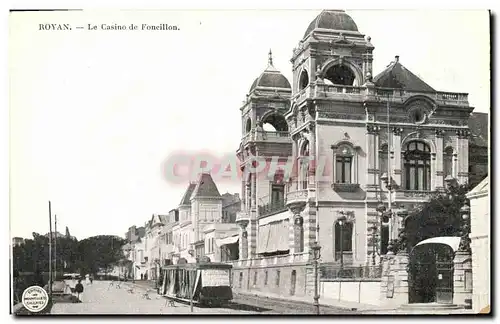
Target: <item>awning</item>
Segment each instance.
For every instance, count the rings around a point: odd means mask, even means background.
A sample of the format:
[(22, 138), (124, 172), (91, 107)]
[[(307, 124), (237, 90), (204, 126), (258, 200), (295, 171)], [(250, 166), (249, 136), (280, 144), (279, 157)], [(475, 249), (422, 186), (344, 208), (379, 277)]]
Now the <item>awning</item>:
[(280, 251), (285, 251), (289, 249), (288, 243), (289, 233), (289, 220), (287, 219), (281, 221), (273, 222), (265, 225), (259, 226), (258, 239), (258, 253), (274, 253)]
[(233, 244), (239, 241), (239, 235), (233, 235), (235, 236), (228, 237), (221, 239), (216, 239), (216, 244), (219, 248), (220, 247), (224, 245)]
[(430, 238), (422, 241), (417, 244), (414, 248), (421, 245), (428, 244), (444, 244), (449, 246), (452, 248), (453, 252), (457, 251), (459, 247), (461, 239), (461, 237), (433, 237), (435, 238)]

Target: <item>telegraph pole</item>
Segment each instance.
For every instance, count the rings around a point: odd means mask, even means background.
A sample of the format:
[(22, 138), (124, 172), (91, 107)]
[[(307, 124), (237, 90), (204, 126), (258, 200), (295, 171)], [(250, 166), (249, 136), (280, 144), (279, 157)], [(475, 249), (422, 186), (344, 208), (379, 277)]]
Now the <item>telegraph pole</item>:
[(48, 287), (49, 291), (49, 297), (51, 300), (52, 296), (52, 234), (51, 207), (51, 203), (49, 200), (49, 283)]
[(55, 226), (54, 230), (55, 232), (54, 249), (54, 253), (55, 257), (54, 258), (54, 280), (57, 280), (57, 234), (58, 236), (57, 229), (57, 216), (55, 213)]

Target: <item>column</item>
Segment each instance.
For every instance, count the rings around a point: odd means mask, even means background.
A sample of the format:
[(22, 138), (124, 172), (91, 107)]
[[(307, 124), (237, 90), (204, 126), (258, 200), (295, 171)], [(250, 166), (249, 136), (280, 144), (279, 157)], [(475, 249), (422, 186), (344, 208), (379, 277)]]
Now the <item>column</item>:
[(402, 167), (401, 158), (401, 136), (403, 132), (403, 128), (397, 127), (396, 126), (393, 130), (393, 141), (392, 143), (394, 151), (394, 155), (393, 153), (394, 159), (393, 172), (392, 176), (395, 183), (400, 186), (402, 185), (402, 174), (401, 165)]
[(458, 140), (460, 145), (458, 152), (458, 169), (457, 176), (459, 184), (464, 184), (468, 182), (468, 139), (471, 133), (467, 130), (459, 130)]
[[(315, 184), (315, 178), (316, 170), (318, 162), (318, 157), (316, 153), (316, 133), (315, 126), (310, 124), (309, 129), (310, 133), (309, 142), (309, 173), (308, 171), (309, 179), (309, 188), (314, 188)], [(310, 160), (313, 159), (315, 160)]]
[(248, 233), (246, 229), (247, 225), (247, 223), (241, 223), (240, 225), (241, 229), (240, 242), (239, 246), (240, 250), (239, 255), (240, 253), (239, 259), (242, 260), (248, 259)]
[(258, 226), (257, 221), (255, 218), (251, 218), (250, 221), (249, 225), (250, 229), (249, 242), (249, 254), (250, 258), (254, 258), (257, 254), (256, 249), (257, 251), (257, 224)]
[(303, 246), (304, 236), (303, 225), (304, 221), (302, 215), (301, 217), (301, 212), (304, 210), (305, 204), (299, 204), (288, 207), (292, 213), (291, 222), (289, 228), (289, 242), (290, 254), (299, 253), (303, 251)]
[(433, 172), (434, 184), (434, 190), (442, 190), (444, 187), (444, 172), (443, 168), (444, 166), (443, 153), (444, 155), (443, 139), (444, 131), (438, 128), (435, 132), (436, 156), (436, 169), (431, 171)]
[(294, 191), (298, 190), (298, 173), (299, 171), (297, 163), (298, 151), (297, 135), (296, 134), (292, 136), (292, 150), (293, 166), (291, 178), (291, 184), (290, 191)]
[(374, 125), (366, 125), (367, 131), (367, 175), (368, 173), (367, 186), (369, 188), (376, 188), (379, 182), (379, 174), (377, 156), (378, 158), (378, 151), (377, 153), (378, 143), (377, 144), (378, 137), (379, 127)]
[(310, 248), (317, 239), (316, 236), (317, 216), (318, 210), (310, 204), (306, 210), (305, 215), (303, 223), (304, 243), (304, 248), (303, 252), (310, 252)]

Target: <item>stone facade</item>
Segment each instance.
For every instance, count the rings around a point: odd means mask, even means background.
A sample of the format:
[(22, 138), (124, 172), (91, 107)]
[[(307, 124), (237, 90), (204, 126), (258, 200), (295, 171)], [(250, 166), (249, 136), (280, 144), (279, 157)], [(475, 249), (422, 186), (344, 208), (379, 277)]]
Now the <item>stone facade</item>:
[(473, 288), (472, 305), (474, 311), (479, 312), (487, 306), (491, 305), (491, 299), (490, 295), (491, 288), (490, 273), (491, 265), (490, 227), (491, 223), (490, 219), (489, 178), (486, 178), (471, 191), (467, 196), (470, 201), (471, 221), (471, 230), (470, 234), (472, 255), (472, 284)]
[[(324, 10), (315, 20), (292, 53), (293, 79), (291, 83), (274, 67), (270, 52), (268, 66), (253, 83), (241, 109), (242, 138), (238, 152), (244, 177), (242, 183), (242, 210), (236, 218), (240, 228), (240, 262), (236, 265), (242, 275), (253, 266), (253, 260), (286, 256), (304, 255), (306, 264), (312, 261), (311, 248), (316, 241), (321, 245), (322, 262), (339, 263), (340, 258), (348, 265), (366, 265), (373, 259), (371, 253), (383, 254), (390, 240), (395, 239), (402, 225), (398, 212), (427, 200), (432, 192), (445, 189), (446, 180), (455, 179), (460, 185), (469, 181), (469, 141), (471, 137), (468, 121), (473, 108), (468, 105), (468, 94), (437, 91), (404, 67), (397, 56), (382, 73), (372, 76), (373, 46), (370, 38), (359, 32), (353, 20), (344, 11)], [(256, 164), (269, 166), (271, 161), (282, 163), (279, 173), (258, 173)], [(376, 208), (382, 202), (394, 215), (383, 225)], [(380, 176), (385, 173), (388, 177), (389, 191)], [(376, 237), (370, 229), (375, 225), (379, 229)], [(477, 155), (486, 154), (481, 148), (472, 152)], [(296, 264), (288, 262), (287, 268), (294, 269)], [(479, 177), (483, 169), (477, 169), (474, 174)]]

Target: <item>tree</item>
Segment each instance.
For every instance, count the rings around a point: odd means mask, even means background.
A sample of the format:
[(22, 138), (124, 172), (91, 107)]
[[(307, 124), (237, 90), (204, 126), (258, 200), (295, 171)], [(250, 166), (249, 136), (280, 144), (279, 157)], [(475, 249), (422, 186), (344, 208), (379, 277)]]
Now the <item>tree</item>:
[(443, 192), (438, 192), (433, 195), (430, 200), (418, 206), (408, 214), (404, 221), (404, 227), (399, 236), (393, 243), (393, 250), (396, 254), (399, 250), (409, 252), (419, 242), (429, 238), (441, 236), (462, 236), (462, 216), (460, 211), (466, 202), (466, 193), (471, 189), (469, 185), (455, 185)]
[(116, 236), (106, 235), (100, 235), (81, 240), (79, 246), (80, 261), (81, 271), (84, 272), (96, 274), (100, 269), (106, 269), (106, 271), (112, 266), (117, 264), (120, 260), (124, 258), (122, 247), (126, 242), (125, 239)]

